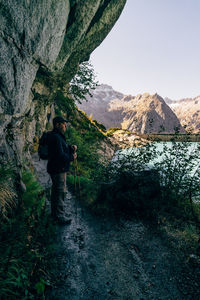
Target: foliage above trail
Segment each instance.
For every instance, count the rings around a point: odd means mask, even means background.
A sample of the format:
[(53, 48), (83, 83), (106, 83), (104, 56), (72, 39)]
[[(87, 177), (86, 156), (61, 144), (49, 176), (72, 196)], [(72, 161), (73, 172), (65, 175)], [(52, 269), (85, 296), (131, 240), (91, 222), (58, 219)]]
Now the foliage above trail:
[(82, 103), (83, 99), (87, 101), (86, 96), (88, 95), (92, 96), (92, 95), (91, 91), (95, 89), (98, 85), (98, 83), (96, 80), (96, 76), (94, 72), (94, 68), (90, 62), (83, 62), (79, 67), (77, 74), (74, 77), (70, 82), (69, 93), (73, 98), (73, 99), (79, 103)]

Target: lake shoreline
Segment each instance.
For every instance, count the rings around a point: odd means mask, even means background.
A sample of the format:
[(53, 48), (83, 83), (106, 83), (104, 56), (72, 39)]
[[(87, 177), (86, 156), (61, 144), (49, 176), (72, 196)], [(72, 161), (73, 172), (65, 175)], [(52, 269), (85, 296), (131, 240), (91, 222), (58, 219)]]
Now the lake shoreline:
[(141, 138), (150, 141), (158, 141), (156, 142), (163, 141), (171, 141), (188, 142), (200, 142), (200, 134), (169, 134), (171, 133), (163, 134), (135, 134), (134, 132), (134, 135), (136, 135)]

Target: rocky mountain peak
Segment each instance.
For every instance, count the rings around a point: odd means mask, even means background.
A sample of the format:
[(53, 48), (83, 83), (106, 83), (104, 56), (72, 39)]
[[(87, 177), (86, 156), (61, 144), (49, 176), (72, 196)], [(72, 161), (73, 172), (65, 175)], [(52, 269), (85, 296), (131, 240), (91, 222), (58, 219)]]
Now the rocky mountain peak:
[(134, 97), (131, 95), (126, 95), (128, 96), (124, 96), (123, 99), (124, 102), (128, 102), (131, 101)]
[(200, 96), (198, 96), (194, 98), (185, 98), (178, 100), (172, 100), (168, 98), (165, 98), (165, 101), (170, 107), (177, 116), (179, 119), (181, 123), (181, 125), (185, 127), (187, 131), (190, 131), (194, 133), (198, 133), (200, 130)]
[(174, 132), (178, 128), (181, 132), (185, 132), (175, 114), (165, 102), (163, 98), (156, 93), (151, 96), (149, 93), (139, 94), (137, 96), (127, 95), (114, 91), (110, 86), (104, 85), (100, 85), (93, 95), (93, 97), (88, 97), (88, 102), (81, 105), (79, 107), (99, 122), (104, 124), (107, 128), (112, 127), (120, 127), (138, 133), (157, 133), (161, 132), (168, 133)]
[[(93, 98), (95, 102), (98, 101), (106, 101), (104, 102), (110, 101), (114, 99), (121, 99), (123, 96), (123, 94), (114, 90), (112, 87), (106, 84), (102, 84), (98, 86), (97, 87), (93, 92), (92, 91)], [(88, 101), (92, 101), (88, 95)]]

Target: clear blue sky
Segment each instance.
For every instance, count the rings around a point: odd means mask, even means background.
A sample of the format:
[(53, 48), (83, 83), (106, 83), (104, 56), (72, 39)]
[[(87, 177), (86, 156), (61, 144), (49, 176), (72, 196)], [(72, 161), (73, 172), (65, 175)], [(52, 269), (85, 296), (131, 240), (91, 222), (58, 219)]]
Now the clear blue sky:
[(128, 0), (126, 5), (119, 19), (109, 34), (99, 47), (95, 50), (91, 56), (91, 60), (98, 77), (99, 82), (111, 85), (116, 90), (128, 94), (136, 95), (140, 93), (149, 92), (150, 94), (157, 93), (163, 97), (168, 97), (172, 99), (178, 99), (188, 97), (194, 97), (200, 95), (200, 0)]

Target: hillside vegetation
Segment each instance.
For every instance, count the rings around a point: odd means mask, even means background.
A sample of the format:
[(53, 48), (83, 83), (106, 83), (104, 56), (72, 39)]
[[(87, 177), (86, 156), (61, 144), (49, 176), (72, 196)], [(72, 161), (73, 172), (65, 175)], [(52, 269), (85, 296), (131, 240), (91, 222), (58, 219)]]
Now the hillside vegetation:
[[(183, 252), (189, 264), (199, 265), (200, 202), (198, 202), (200, 177), (199, 162), (199, 147), (190, 153), (187, 143), (178, 143), (173, 141), (171, 149), (165, 147), (160, 151), (156, 150), (155, 146), (149, 143), (130, 152), (126, 155), (120, 152), (115, 153), (115, 159), (111, 160), (105, 151), (109, 149), (113, 154), (114, 148), (108, 137), (119, 129), (114, 128), (106, 132), (105, 127), (89, 117), (77, 108), (72, 97), (64, 91), (58, 89), (55, 94), (54, 103), (56, 115), (61, 115), (70, 120), (71, 126), (66, 133), (67, 143), (78, 145), (78, 160), (73, 162), (67, 178), (68, 185), (82, 205), (93, 214), (103, 216), (108, 220), (116, 216), (131, 220), (139, 220), (158, 227), (168, 236), (173, 238), (172, 248)], [(1, 221), (2, 229), (0, 255), (1, 253), (0, 268), (2, 279), (0, 293), (1, 298), (16, 299), (16, 297), (23, 299), (40, 299), (45, 297), (45, 290), (51, 284), (52, 276), (49, 264), (56, 256), (56, 246), (53, 241), (57, 229), (50, 219), (45, 200), (46, 193), (36, 180), (31, 165), (26, 162), (23, 167), (22, 181), (17, 195), (9, 182), (17, 181), (17, 174), (13, 176), (13, 166), (1, 168), (0, 187)], [(163, 157), (162, 161), (155, 163), (155, 168), (149, 168), (148, 164), (158, 157)], [(31, 151), (37, 151), (37, 140)], [(191, 173), (196, 165), (195, 173)], [(51, 124), (47, 123), (48, 131)]]

